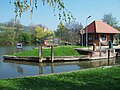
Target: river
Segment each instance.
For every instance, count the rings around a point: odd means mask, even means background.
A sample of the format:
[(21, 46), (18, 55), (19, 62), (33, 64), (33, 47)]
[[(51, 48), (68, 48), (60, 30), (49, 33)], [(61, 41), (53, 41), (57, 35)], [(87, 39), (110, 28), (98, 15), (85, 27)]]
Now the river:
[[(83, 69), (88, 68), (103, 66), (106, 66), (107, 64), (107, 60), (103, 60), (89, 61), (81, 61), (71, 62), (67, 62), (51, 63), (38, 63), (30, 62), (14, 61), (7, 61), (3, 60), (3, 55), (7, 54), (11, 54), (17, 52), (17, 50), (15, 46), (0, 46), (0, 78), (13, 78), (27, 76), (39, 75), (46, 74), (54, 73), (65, 72), (70, 71)], [(32, 45), (30, 46), (23, 46), (23, 47), (22, 51), (27, 50), (29, 50), (36, 47), (37, 46)], [(111, 60), (110, 64), (116, 64), (115, 61), (115, 59)]]

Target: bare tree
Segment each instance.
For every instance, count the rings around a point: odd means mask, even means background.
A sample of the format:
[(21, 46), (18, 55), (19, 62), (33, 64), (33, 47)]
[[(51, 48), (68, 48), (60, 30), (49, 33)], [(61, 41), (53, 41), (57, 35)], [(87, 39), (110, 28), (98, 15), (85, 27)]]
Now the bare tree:
[(110, 14), (104, 14), (104, 15), (102, 19), (104, 23), (105, 21), (107, 24), (112, 26), (113, 27), (117, 27), (118, 26), (118, 22), (116, 18), (117, 17), (113, 17), (112, 13), (108, 13)]
[(56, 36), (61, 38), (61, 40), (66, 41), (72, 44), (74, 44), (79, 43), (80, 37), (79, 32), (82, 28), (83, 30), (83, 28), (82, 24), (75, 21), (70, 22), (72, 23), (66, 23), (64, 26), (61, 22), (58, 26), (57, 32), (56, 30), (55, 33)]

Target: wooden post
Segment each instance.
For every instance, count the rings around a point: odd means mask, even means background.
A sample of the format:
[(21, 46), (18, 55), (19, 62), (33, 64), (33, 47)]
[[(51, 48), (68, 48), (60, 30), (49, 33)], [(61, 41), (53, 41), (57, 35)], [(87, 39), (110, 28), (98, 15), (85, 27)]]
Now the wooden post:
[(54, 49), (52, 45), (51, 46), (51, 62), (54, 62)]
[(41, 64), (42, 60), (42, 46), (39, 46), (39, 53), (38, 51), (39, 55), (39, 61)]
[(99, 41), (99, 48), (100, 52), (99, 53), (99, 57), (103, 56), (100, 54), (102, 53), (101, 50), (101, 41)]
[(108, 66), (109, 66), (110, 54), (110, 50), (108, 50)]

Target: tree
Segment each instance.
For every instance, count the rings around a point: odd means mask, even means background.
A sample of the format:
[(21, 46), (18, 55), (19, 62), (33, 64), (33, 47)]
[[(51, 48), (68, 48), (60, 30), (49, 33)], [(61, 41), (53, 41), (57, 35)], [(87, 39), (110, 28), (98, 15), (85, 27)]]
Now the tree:
[(83, 29), (83, 25), (81, 23), (74, 21), (73, 21), (69, 24), (70, 23), (66, 23), (65, 27), (70, 31), (68, 32), (69, 34), (68, 33), (69, 41), (74, 44), (77, 42), (78, 43), (80, 39), (79, 31)]
[(79, 24), (78, 22), (74, 21), (70, 22), (72, 23), (66, 23), (65, 25), (61, 22), (59, 23), (57, 31), (55, 31), (56, 38), (57, 37), (61, 38), (61, 40), (70, 42), (71, 43), (76, 44), (76, 42), (78, 42), (80, 38), (79, 34), (79, 30), (83, 29), (83, 27), (81, 23)]
[(18, 29), (18, 30), (22, 29), (23, 25), (21, 24), (19, 20), (15, 19), (17, 20), (14, 19), (9, 20), (6, 24), (9, 28)]
[(117, 27), (118, 23), (117, 19), (115, 18), (117, 17), (113, 17), (112, 13), (108, 13), (110, 14), (104, 14), (103, 19), (102, 17), (103, 22), (106, 22), (107, 24), (112, 26), (113, 27)]
[[(64, 20), (65, 22), (68, 21), (70, 22), (71, 20), (75, 19), (70, 11), (66, 9), (62, 0), (41, 0), (44, 6), (46, 4), (49, 6), (53, 8), (54, 13), (55, 15), (55, 11), (58, 10), (59, 14), (58, 12), (59, 20)], [(14, 11), (16, 15), (16, 19), (19, 15), (21, 17), (23, 12), (26, 11), (30, 11), (31, 15), (31, 19), (32, 18), (32, 14), (35, 7), (37, 10), (38, 6), (38, 1), (41, 1), (39, 0), (21, 0), (23, 1), (19, 0), (14, 0), (15, 11)], [(11, 4), (11, 0), (9, 1)]]
[(4, 45), (11, 45), (12, 43), (12, 46), (15, 42), (15, 34), (13, 29), (6, 28), (5, 30), (4, 28), (4, 32), (3, 30), (1, 34), (0, 32), (0, 44), (2, 45), (6, 44)]
[(22, 26), (20, 22), (18, 21), (20, 20), (16, 20), (16, 23), (14, 19), (12, 19), (10, 20), (1, 26), (4, 26), (0, 28), (2, 28), (0, 35), (1, 40), (0, 38), (0, 44), (5, 45), (3, 44), (9, 45), (7, 44), (11, 45), (12, 44), (13, 45), (17, 40), (18, 42), (19, 38), (20, 31), (22, 28)]
[(20, 35), (20, 42), (30, 43), (31, 41), (31, 34), (27, 32), (21, 32)]
[(54, 32), (53, 31), (48, 29), (49, 28), (44, 28), (44, 38), (53, 38), (54, 36)]
[(44, 36), (44, 32), (43, 28), (42, 28), (39, 26), (38, 25), (35, 29), (35, 33), (36, 39), (40, 39)]
[[(114, 18), (113, 16), (110, 12), (109, 14), (105, 14), (102, 19), (102, 20), (108, 24), (109, 25), (110, 25), (120, 31), (120, 26), (118, 26), (118, 22), (115, 16)], [(117, 40), (116, 41), (117, 45), (118, 44), (120, 43), (120, 34), (116, 34), (115, 36)]]
[(7, 23), (6, 22), (7, 27), (14, 30), (16, 41), (19, 41), (19, 36), (21, 31), (23, 27), (23, 26), (20, 22), (20, 21), (16, 19), (17, 20), (14, 19), (9, 20)]
[(61, 21), (57, 27), (58, 28), (56, 32), (55, 31), (56, 36), (61, 37), (61, 40), (65, 31), (65, 27)]
[(36, 39), (41, 40), (39, 39), (44, 39), (52, 35), (53, 35), (53, 31), (49, 30), (50, 29), (43, 28), (39, 26), (38, 25), (35, 29), (35, 35)]

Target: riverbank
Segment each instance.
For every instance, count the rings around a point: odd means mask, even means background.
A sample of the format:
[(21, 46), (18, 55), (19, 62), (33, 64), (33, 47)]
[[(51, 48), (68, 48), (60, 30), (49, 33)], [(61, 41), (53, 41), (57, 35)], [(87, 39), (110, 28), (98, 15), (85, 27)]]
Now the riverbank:
[[(68, 61), (75, 60), (79, 60), (80, 56), (79, 52), (78, 54), (77, 51), (76, 52), (75, 48), (83, 48), (80, 46), (57, 46), (59, 47), (54, 47), (54, 60), (57, 61)], [(36, 48), (34, 49), (25, 51), (17, 53), (15, 53), (11, 55), (5, 55), (3, 56), (4, 60), (13, 60), (22, 61), (26, 61), (39, 62), (38, 51), (38, 49)], [(42, 54), (42, 58), (43, 62), (46, 61), (44, 62), (48, 61), (51, 62), (51, 48), (43, 47)]]
[[(89, 49), (84, 47), (78, 46), (57, 46), (59, 47), (54, 47), (54, 62), (57, 61), (57, 62), (60, 61), (73, 61), (88, 60), (93, 60), (108, 59), (108, 52), (108, 48), (105, 48), (100, 51), (101, 50), (93, 51), (91, 46), (90, 48), (89, 46)], [(5, 55), (3, 56), (4, 60), (8, 60), (23, 61), (38, 62), (39, 62), (40, 57), (39, 56), (38, 51), (40, 51), (36, 48), (34, 49), (25, 51), (12, 54), (13, 55)], [(52, 62), (51, 57), (51, 48), (43, 47), (42, 54), (42, 62)], [(114, 49), (110, 49), (110, 56), (109, 56), (110, 58), (114, 58), (116, 56), (114, 52)], [(85, 56), (84, 54), (85, 52)]]
[(20, 52), (12, 54), (13, 55), (5, 55), (3, 56), (4, 60), (11, 60), (20, 61), (35, 62), (55, 62), (64, 61), (64, 62), (68, 61), (66, 62), (70, 61), (74, 61), (89, 60), (93, 60), (108, 59), (109, 61), (108, 57), (111, 58), (112, 58), (120, 56), (115, 53), (119, 53), (119, 51), (115, 52), (116, 50), (120, 50), (120, 48), (116, 47), (118, 48), (115, 47), (111, 49), (107, 48), (109, 47), (104, 47), (104, 45), (100, 51), (99, 49), (95, 51), (91, 50), (94, 48), (90, 47), (89, 48), (89, 49), (85, 47), (77, 46), (57, 46), (59, 47), (54, 47), (53, 54), (54, 52), (54, 56), (52, 58), (51, 55), (51, 48), (49, 47), (43, 47), (42, 52), (42, 57), (39, 56), (39, 52), (40, 53), (38, 49), (39, 48), (33, 48), (35, 49)]
[(67, 72), (58, 74), (45, 75), (41, 76), (25, 77), (23, 78), (5, 79), (1, 79), (0, 82), (0, 90), (33, 90), (66, 90), (99, 90), (119, 90), (120, 86), (120, 66), (116, 66), (112, 67), (108, 66), (110, 67), (101, 68), (86, 70), (80, 70), (71, 72)]

